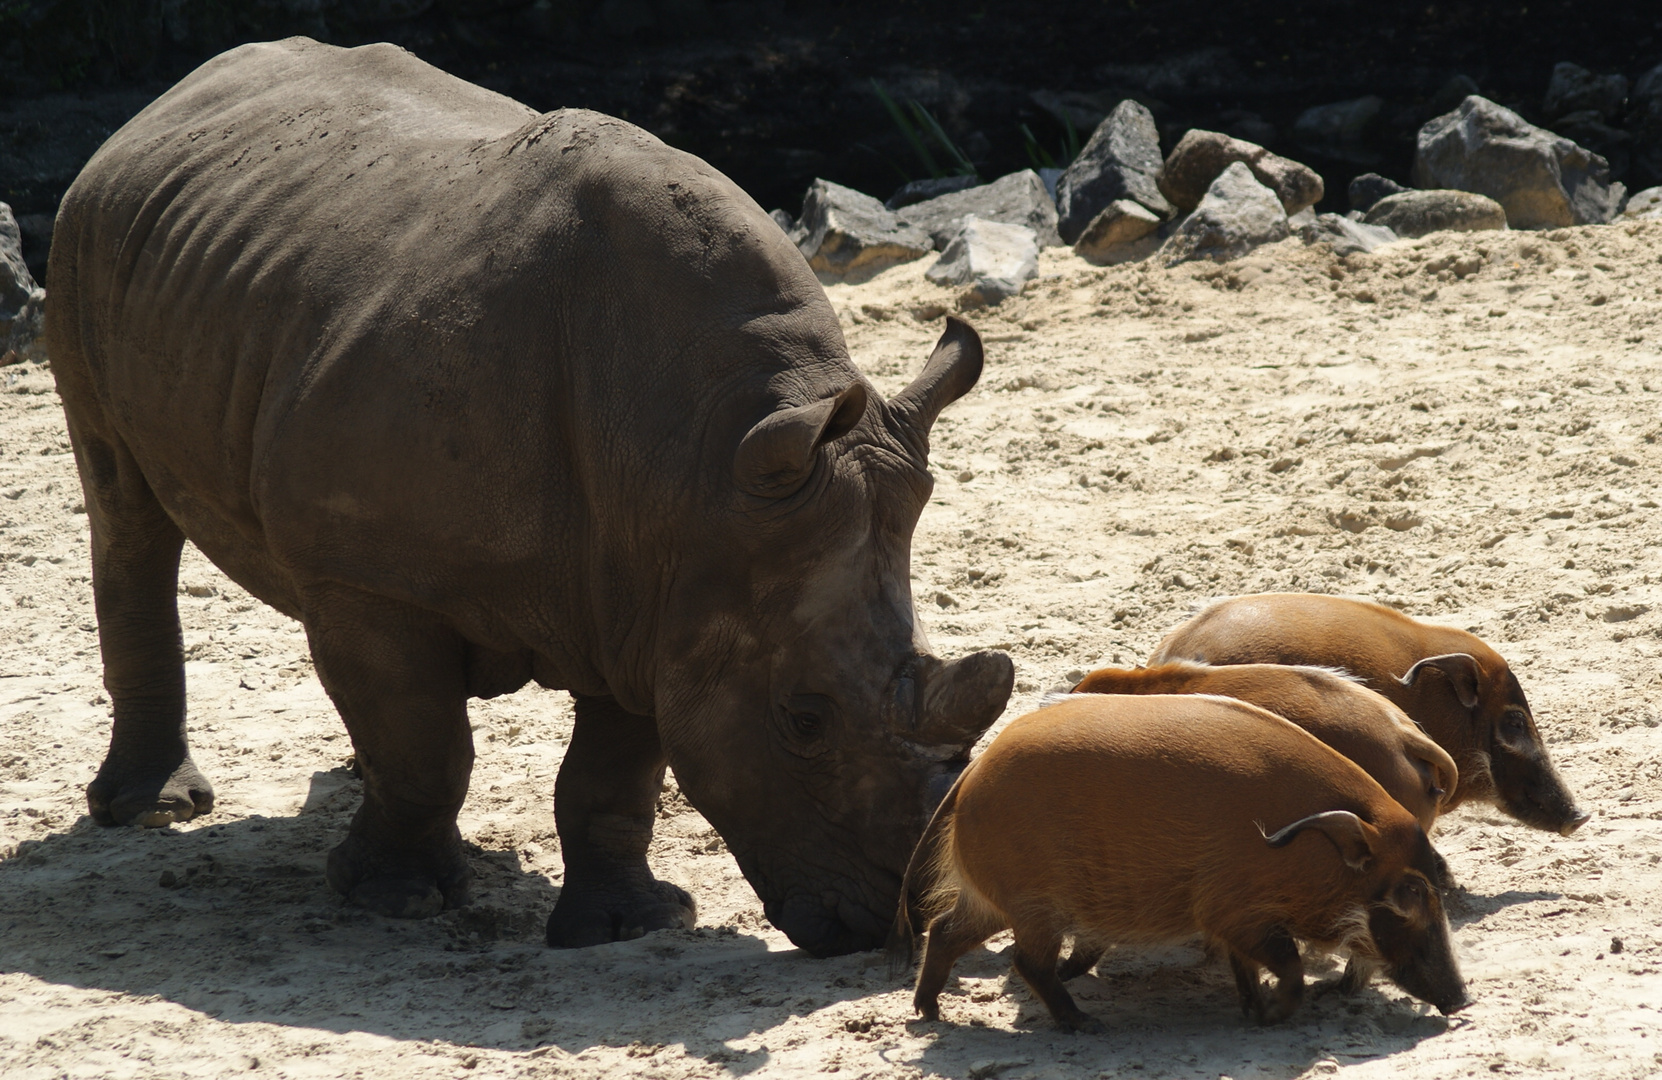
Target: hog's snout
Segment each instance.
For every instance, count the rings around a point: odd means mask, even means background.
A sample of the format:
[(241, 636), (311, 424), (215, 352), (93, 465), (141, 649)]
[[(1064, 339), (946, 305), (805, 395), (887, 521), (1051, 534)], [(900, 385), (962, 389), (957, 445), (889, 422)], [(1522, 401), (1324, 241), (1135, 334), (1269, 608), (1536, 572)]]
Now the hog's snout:
[(1570, 818), (1561, 825), (1558, 831), (1563, 836), (1569, 836), (1590, 820), (1592, 813), (1582, 810), (1576, 809)]

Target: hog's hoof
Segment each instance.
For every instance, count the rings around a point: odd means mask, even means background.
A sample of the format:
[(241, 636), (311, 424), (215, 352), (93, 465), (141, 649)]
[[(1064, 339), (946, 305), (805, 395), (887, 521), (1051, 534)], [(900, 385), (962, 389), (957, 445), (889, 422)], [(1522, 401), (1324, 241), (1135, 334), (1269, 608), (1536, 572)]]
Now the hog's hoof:
[(137, 770), (126, 772), (111, 767), (107, 762), (86, 790), (89, 814), (100, 824), (161, 828), (208, 814), (214, 806), (214, 793), (211, 785), (188, 756), (169, 774), (157, 773), (148, 775)]
[(651, 931), (663, 929), (692, 929), (696, 924), (698, 906), (690, 894), (675, 885), (653, 879), (641, 886), (626, 890), (595, 886), (587, 887), (571, 881), (569, 875), (547, 924), (546, 941), (552, 947), (575, 948), (637, 938)]
[(458, 842), (453, 852), (443, 852), (424, 858), (375, 856), (368, 843), (351, 836), (331, 851), (326, 864), (326, 879), (331, 887), (355, 905), (387, 917), (405, 919), (429, 918), (448, 908), (464, 907), (469, 901), (469, 872)]
[(1059, 1028), (1063, 1031), (1070, 1034), (1076, 1033), (1090, 1035), (1105, 1035), (1109, 1033), (1107, 1027), (1102, 1021), (1083, 1012), (1076, 1010), (1075, 1014), (1065, 1019), (1056, 1017)]

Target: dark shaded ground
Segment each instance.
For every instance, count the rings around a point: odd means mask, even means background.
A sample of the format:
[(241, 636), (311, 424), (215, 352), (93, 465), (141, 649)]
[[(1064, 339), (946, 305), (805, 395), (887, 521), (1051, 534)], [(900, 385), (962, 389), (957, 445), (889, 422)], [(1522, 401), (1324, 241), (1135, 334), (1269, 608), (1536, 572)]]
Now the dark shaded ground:
[[(871, 88), (876, 79), (896, 98), (926, 105), (988, 179), (1032, 163), (1022, 125), (1054, 156), (1067, 140), (1063, 122), (1031, 97), (1036, 90), (1059, 94), (1085, 122), (1123, 96), (1136, 96), (1153, 108), (1168, 144), (1193, 125), (1233, 131), (1314, 166), (1328, 182), (1324, 209), (1343, 209), (1344, 185), (1357, 172), (1375, 170), (1405, 181), (1417, 126), (1452, 102), (1438, 99), (1454, 75), (1471, 77), (1487, 95), (1534, 118), (1554, 62), (1566, 60), (1633, 79), (1662, 60), (1662, 11), (1643, 3), (1591, 9), (1567, 2), (1382, 4), (1189, 0), (1027, 4), (940, 0), (800, 4), (677, 0), (248, 0), (5, 0), (0, 3), (0, 195), (24, 220), (26, 238), (41, 239), (57, 200), (88, 155), (122, 121), (201, 60), (236, 42), (303, 32), (344, 45), (391, 39), (447, 70), (543, 109), (584, 105), (626, 118), (721, 167), (766, 206), (797, 210), (805, 185), (820, 175), (884, 197), (905, 178), (927, 174)], [(1359, 142), (1340, 147), (1299, 145), (1291, 123), (1306, 106), (1377, 93), (1386, 104)], [(1662, 182), (1662, 177), (1629, 177), (1630, 186)]]

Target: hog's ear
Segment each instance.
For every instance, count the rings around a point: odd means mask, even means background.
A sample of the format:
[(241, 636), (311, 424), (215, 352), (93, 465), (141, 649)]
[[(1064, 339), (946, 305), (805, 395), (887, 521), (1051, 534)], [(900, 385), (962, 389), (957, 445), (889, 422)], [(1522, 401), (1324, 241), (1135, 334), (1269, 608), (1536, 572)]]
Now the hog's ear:
[(761, 497), (780, 498), (796, 492), (808, 479), (821, 446), (847, 433), (858, 423), (866, 408), (867, 392), (864, 383), (855, 382), (833, 396), (809, 404), (781, 409), (760, 420), (742, 439), (734, 459), (734, 478), (742, 490)]
[(1413, 665), (1398, 681), (1405, 687), (1412, 687), (1424, 670), (1431, 669), (1439, 671), (1447, 678), (1464, 708), (1473, 709), (1478, 703), (1481, 672), (1475, 658), (1468, 654), (1456, 653), (1424, 658)]
[(1365, 871), (1373, 858), (1373, 841), (1378, 831), (1353, 813), (1346, 811), (1329, 811), (1307, 816), (1264, 838), (1270, 847), (1277, 848), (1285, 846), (1306, 829), (1315, 829), (1322, 832), (1333, 842), (1348, 865), (1357, 871)]
[(926, 436), (941, 411), (973, 388), (982, 373), (984, 353), (980, 337), (970, 324), (954, 316), (947, 316), (946, 328), (936, 345), (922, 373), (890, 402), (890, 407), (908, 420), (917, 435)]

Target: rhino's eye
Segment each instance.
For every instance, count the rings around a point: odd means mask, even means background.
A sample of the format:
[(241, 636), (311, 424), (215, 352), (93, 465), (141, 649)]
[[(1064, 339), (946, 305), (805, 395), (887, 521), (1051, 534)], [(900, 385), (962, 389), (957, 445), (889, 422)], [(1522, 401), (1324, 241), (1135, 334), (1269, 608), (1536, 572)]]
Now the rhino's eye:
[(814, 694), (796, 694), (788, 699), (783, 710), (788, 735), (795, 741), (802, 744), (814, 744), (826, 735), (835, 712), (835, 706), (827, 696)]

